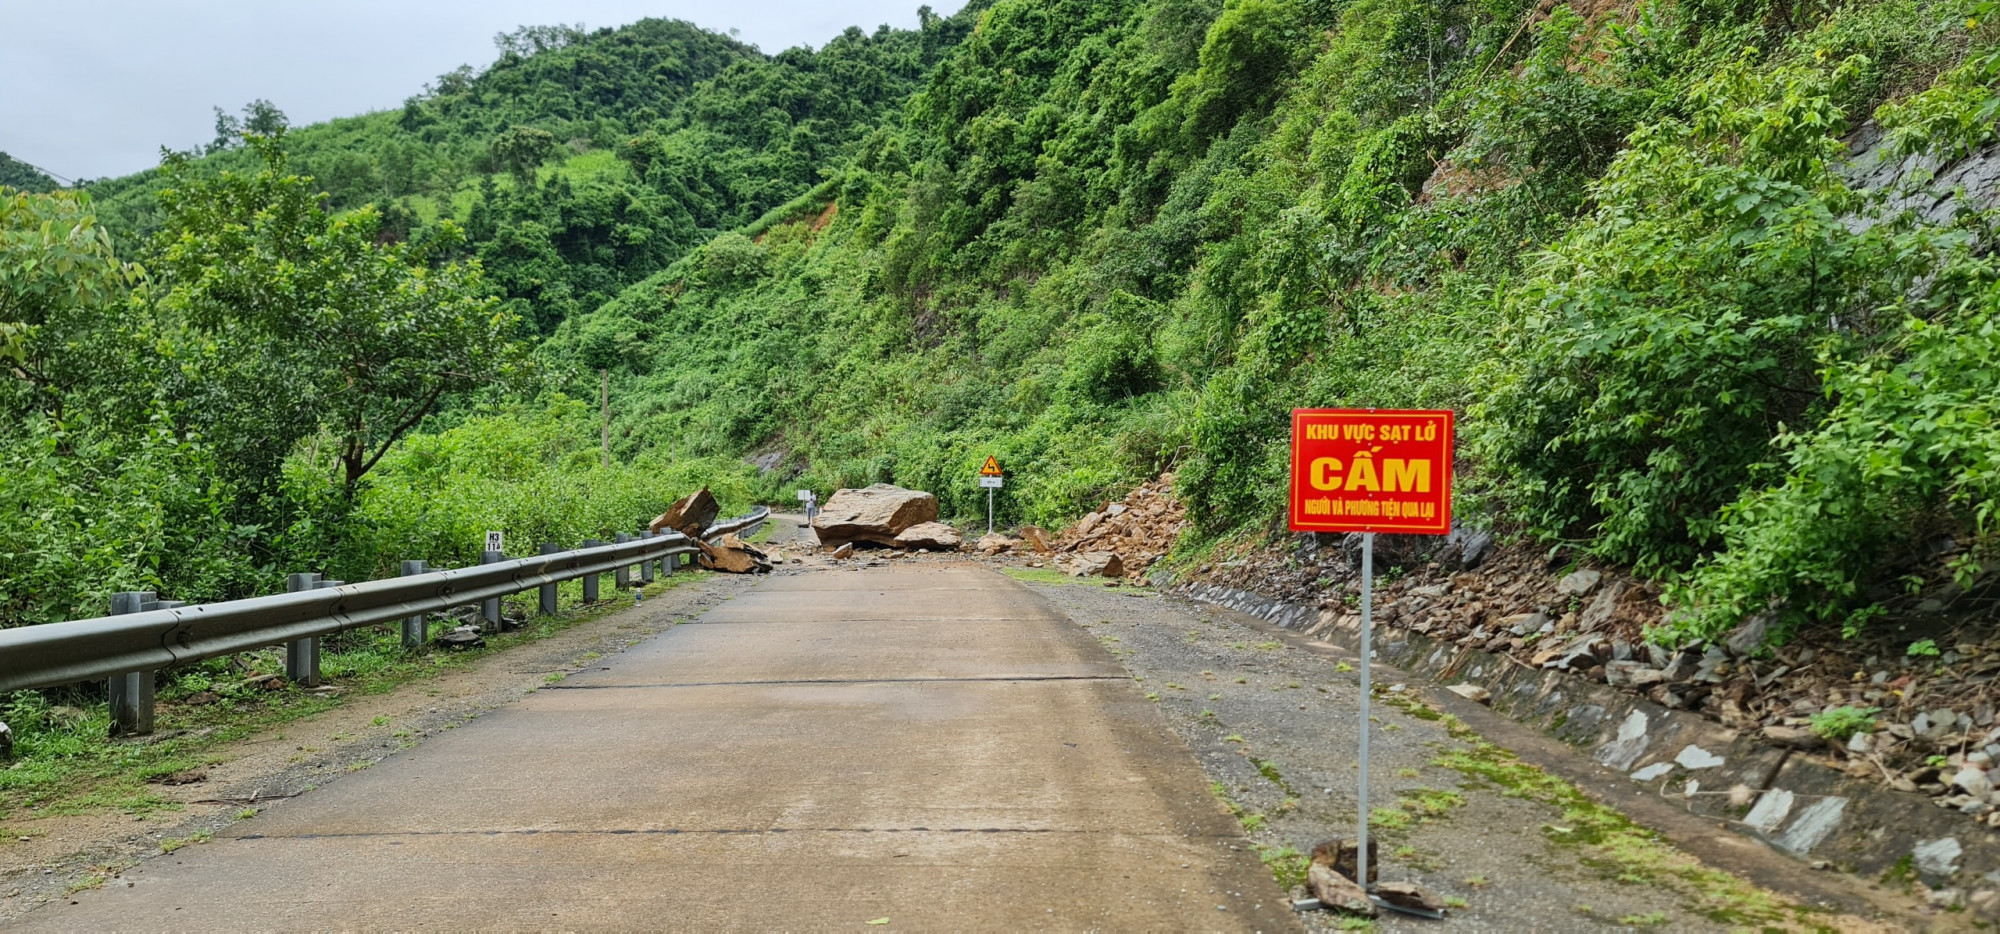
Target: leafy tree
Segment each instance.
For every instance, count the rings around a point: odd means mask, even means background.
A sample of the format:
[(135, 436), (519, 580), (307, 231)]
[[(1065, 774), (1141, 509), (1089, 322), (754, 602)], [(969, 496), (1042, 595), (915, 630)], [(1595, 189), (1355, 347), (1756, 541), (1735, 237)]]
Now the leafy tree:
[(213, 107), (215, 137), (206, 149), (210, 154), (240, 146), (244, 135), (273, 136), (289, 127), (289, 118), (269, 100), (259, 98), (243, 106), (241, 117), (229, 114), (219, 107)]
[(555, 153), (556, 143), (553, 134), (535, 127), (515, 126), (498, 135), (488, 147), (495, 165), (513, 174), (518, 184), (524, 188), (534, 183), (536, 170)]
[[(520, 352), (510, 338), (514, 319), (495, 310), (476, 263), (428, 264), (431, 250), (451, 245), (441, 236), (426, 247), (378, 241), (380, 218), (372, 209), (335, 217), (322, 210), (310, 179), (289, 172), (281, 134), (249, 138), (264, 165), (256, 174), (226, 173), (203, 179), (184, 156), (169, 156), (163, 167), (176, 186), (162, 195), (168, 218), (151, 252), (156, 281), (145, 296), (213, 342), (216, 365), (243, 373), (242, 388), (257, 392), (213, 413), (189, 412), (194, 421), (247, 415), (230, 434), (262, 430), (260, 443), (239, 445), (252, 462), (241, 465), (253, 476), (271, 477), (278, 461), (307, 433), (321, 430), (331, 439), (346, 496), (396, 442), (418, 426), (447, 395), (503, 379), (513, 373)], [(251, 423), (259, 413), (271, 416), (263, 426)]]
[(96, 379), (106, 366), (117, 366), (129, 349), (112, 350), (99, 340), (116, 319), (118, 303), (140, 270), (117, 259), (108, 234), (91, 212), (89, 196), (71, 191), (37, 194), (0, 187), (0, 359), (10, 361), (15, 401), (11, 415), (18, 417), (32, 409), (59, 415), (66, 399), (86, 382)]

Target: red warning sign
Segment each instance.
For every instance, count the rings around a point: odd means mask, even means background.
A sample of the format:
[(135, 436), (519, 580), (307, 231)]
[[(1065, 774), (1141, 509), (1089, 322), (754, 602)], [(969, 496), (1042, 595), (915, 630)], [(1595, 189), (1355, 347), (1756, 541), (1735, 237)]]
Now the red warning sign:
[(1003, 471), (997, 461), (996, 457), (989, 455), (980, 471), (980, 476), (993, 477), (998, 477), (1003, 475)]
[(1295, 409), (1293, 419), (1289, 528), (1294, 531), (1448, 534), (1450, 530), (1453, 440), (1453, 414), (1450, 410)]

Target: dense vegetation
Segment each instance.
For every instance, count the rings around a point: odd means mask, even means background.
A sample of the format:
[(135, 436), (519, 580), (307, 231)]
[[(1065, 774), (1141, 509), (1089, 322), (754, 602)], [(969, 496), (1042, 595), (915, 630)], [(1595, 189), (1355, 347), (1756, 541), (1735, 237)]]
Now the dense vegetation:
[[(267, 373), (235, 373), (237, 334), (159, 296), (244, 246), (187, 250), (189, 192), (287, 184), (273, 145), (232, 140), (143, 176), (92, 185), (110, 228), (151, 237), (142, 275), (138, 239), (88, 240), (94, 306), (138, 283), (117, 323), (62, 351), (86, 354), (113, 337), (210, 361), (119, 379), (118, 405), (92, 401), (93, 386), (50, 388), (10, 444), (5, 476), (38, 473), (0, 563), (8, 569), (99, 538), (114, 509), (73, 491), (115, 486), (143, 504), (112, 526), (184, 528), (215, 557), (191, 571), (180, 551), (120, 532), (101, 569), (159, 546), (148, 580), (222, 590), (280, 563), (316, 560), (354, 576), (393, 557), (464, 555), (478, 526), (504, 522), (516, 538), (570, 535), (650, 509), (665, 479), (726, 478), (738, 499), (886, 480), (937, 490), (951, 513), (984, 507), (970, 478), (989, 452), (1009, 467), (1009, 517), (1054, 523), (1169, 467), (1204, 536), (1272, 530), (1281, 509), (1288, 409), (1298, 404), (1451, 407), (1463, 412), (1464, 514), (1672, 580), (1681, 634), (1706, 637), (1770, 611), (1778, 634), (1813, 620), (1862, 625), (1915, 546), (1950, 535), (1951, 570), (1969, 581), (1994, 557), (1993, 508), (2000, 499), (2000, 288), (1983, 201), (1907, 192), (1996, 139), (2000, 54), (1986, 11), (1954, 0), (1871, 0), (1831, 5), (1711, 0), (1543, 5), (1501, 0), (997, 0), (909, 31), (849, 32), (822, 49), (766, 56), (678, 23), (516, 32), (486, 72), (455, 71), (397, 111), (278, 134), (329, 197), (320, 224), (353, 232), (326, 262), (380, 261), (454, 282), (451, 308), (482, 307), (519, 328), (466, 358), (497, 361), (484, 385), (443, 389), (406, 435), (380, 436), (315, 404), (286, 414), (291, 433), (232, 442), (268, 410), (207, 404), (204, 391), (272, 406)], [(593, 449), (598, 373), (612, 385), (612, 465)], [(1850, 142), (1878, 137), (1891, 168), (1870, 176), (1849, 165)], [(276, 130), (282, 115), (255, 103), (219, 128)], [(18, 585), (6, 620), (51, 619), (62, 603), (28, 608)], [(746, 455), (775, 455), (780, 468), (758, 476), (740, 465)], [(104, 412), (151, 427), (104, 434)], [(600, 504), (564, 498), (581, 488), (607, 490)], [(84, 210), (61, 195), (35, 210)], [(244, 304), (218, 291), (216, 315)]]
[(1894, 556), (1943, 531), (1958, 537), (1960, 571), (1991, 557), (1996, 496), (1994, 279), (1981, 212), (1920, 221), (1884, 195), (1850, 188), (1842, 142), (1875, 118), (1904, 152), (1954, 159), (1991, 139), (1995, 112), (1993, 38), (1962, 5), (1901, 0), (1822, 6), (1693, 2), (1541, 7), (1515, 2), (1067, 0), (996, 3), (912, 101), (900, 126), (870, 138), (835, 180), (765, 226), (724, 235), (590, 314), (565, 321), (543, 356), (614, 370), (626, 452), (673, 444), (716, 455), (779, 449), (822, 487), (891, 479), (938, 490), (958, 512), (978, 508), (969, 477), (989, 451), (1009, 465), (1013, 517), (1057, 522), (1168, 466), (1206, 535), (1271, 527), (1281, 513), (1288, 409), (1296, 405), (1444, 406), (1464, 410), (1470, 521), (1505, 525), (1678, 581), (1683, 634), (1710, 635), (1769, 608), (1786, 628), (1813, 619), (1863, 621)]
[(57, 186), (55, 180), (33, 166), (15, 159), (4, 152), (0, 152), (0, 186), (31, 192), (42, 193), (54, 190)]
[(270, 591), (286, 570), (308, 567), (353, 580), (388, 573), (400, 557), (450, 565), (474, 559), (480, 531), (498, 527), (514, 542), (576, 542), (632, 528), (691, 486), (709, 482), (733, 509), (752, 499), (739, 461), (644, 456), (608, 462), (597, 448), (598, 414), (561, 394), (577, 374), (528, 359), (537, 331), (601, 302), (700, 243), (808, 190), (862, 137), (891, 116), (965, 26), (924, 13), (920, 30), (847, 31), (819, 49), (769, 55), (682, 22), (649, 20), (615, 30), (535, 26), (499, 38), (500, 58), (483, 72), (461, 67), (394, 110), (294, 130), (269, 100), (217, 115), (215, 141), (198, 152), (165, 153), (160, 169), (66, 191), (10, 159), (0, 198), (0, 355), (10, 375), (0, 386), (0, 626), (93, 615), (113, 589), (153, 589), (191, 600)]

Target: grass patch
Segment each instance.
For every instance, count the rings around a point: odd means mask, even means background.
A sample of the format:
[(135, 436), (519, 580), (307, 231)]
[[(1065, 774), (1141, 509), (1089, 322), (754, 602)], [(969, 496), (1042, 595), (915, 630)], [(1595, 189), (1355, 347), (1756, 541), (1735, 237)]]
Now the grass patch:
[(1309, 856), (1290, 846), (1274, 846), (1252, 842), (1252, 847), (1282, 889), (1290, 890), (1293, 886), (1301, 886), (1305, 884), (1310, 862)]
[(1007, 567), (1001, 569), (1003, 573), (1017, 580), (1028, 583), (1063, 585), (1076, 585), (1090, 583), (1090, 579), (1071, 577), (1054, 568), (1033, 568)]
[[(1554, 845), (1576, 848), (1582, 863), (1621, 883), (1666, 887), (1688, 898), (1696, 911), (1724, 925), (1775, 925), (1825, 929), (1810, 918), (1808, 909), (1786, 903), (1736, 877), (1707, 866), (1661, 841), (1655, 833), (1635, 824), (1619, 812), (1595, 802), (1566, 781), (1519, 760), (1513, 754), (1481, 740), (1454, 717), (1442, 717), (1454, 737), (1469, 742), (1469, 748), (1446, 752), (1434, 763), (1496, 788), (1502, 795), (1535, 801), (1558, 809), (1560, 823), (1545, 825), (1544, 834)], [(1639, 925), (1665, 922), (1656, 922), (1621, 919), (1621, 923)]]

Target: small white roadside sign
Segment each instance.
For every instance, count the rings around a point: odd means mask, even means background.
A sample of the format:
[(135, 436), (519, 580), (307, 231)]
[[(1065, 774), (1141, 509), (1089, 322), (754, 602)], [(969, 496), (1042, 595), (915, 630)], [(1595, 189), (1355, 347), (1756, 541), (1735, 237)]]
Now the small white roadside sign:
[(485, 534), (485, 545), (484, 550), (488, 552), (500, 552), (504, 551), (503, 544), (503, 533), (500, 531), (487, 531)]
[(979, 478), (981, 488), (998, 489), (1003, 488), (1003, 477), (993, 476), (985, 476)]

